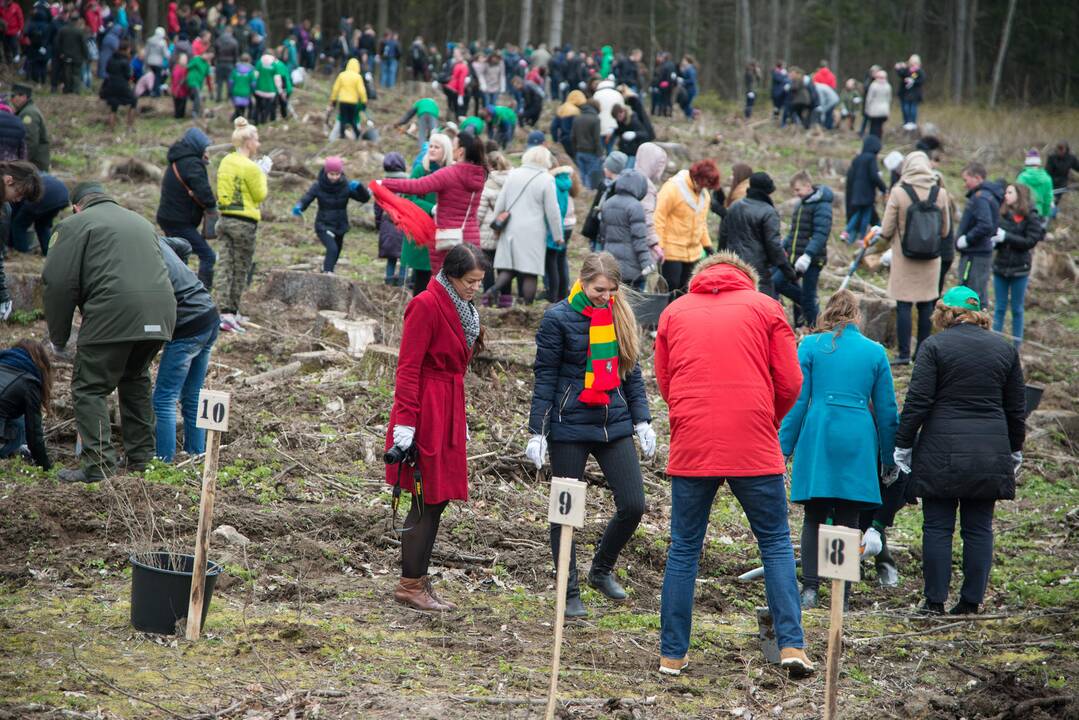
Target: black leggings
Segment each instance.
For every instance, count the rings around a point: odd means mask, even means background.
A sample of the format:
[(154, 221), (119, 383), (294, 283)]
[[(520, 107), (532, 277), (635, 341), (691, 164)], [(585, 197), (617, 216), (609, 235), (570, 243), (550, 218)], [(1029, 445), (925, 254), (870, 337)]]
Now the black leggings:
[(555, 303), (569, 296), (569, 270), (566, 250), (546, 249), (545, 266), (547, 290), (547, 298), (550, 303)]
[(414, 297), (426, 289), (430, 281), (432, 274), (432, 270), (423, 270), (415, 269), (413, 275), (413, 284), (412, 293)]
[[(898, 353), (901, 358), (911, 358), (910, 343), (913, 320), (913, 302), (897, 301), (897, 335)], [(935, 301), (917, 302), (918, 319), (917, 332), (917, 342), (918, 346), (931, 335), (931, 319), (935, 304)]]
[(439, 527), (441, 515), (448, 503), (430, 504), (424, 503), (422, 515), (419, 511), (419, 504), (412, 495), (411, 505), (404, 524), (405, 531), (401, 535), (401, 557), (402, 577), (412, 579), (420, 578), (427, 575), (433, 548)]
[(838, 499), (823, 498), (808, 500), (804, 505), (804, 517), (801, 538), (802, 584), (805, 589), (818, 589), (820, 582), (818, 571), (818, 526), (825, 523), (830, 516), (834, 525), (854, 528), (858, 527), (860, 505), (852, 502)]
[(686, 292), (691, 275), (696, 262), (686, 262), (665, 260), (662, 265), (662, 275), (668, 286), (672, 300)]
[(256, 104), (256, 115), (255, 124), (259, 125), (276, 120), (276, 97), (255, 96)]
[(356, 140), (361, 139), (361, 132), (358, 126), (359, 105), (352, 103), (339, 103), (338, 107), (341, 126), (341, 136), (345, 138), (345, 130), (351, 127), (355, 135)]
[(493, 266), (495, 251), (493, 250), (482, 250), (487, 259), (489, 264), (488, 268), (486, 269), (483, 284), (483, 290), (485, 293), (495, 284), (495, 273)]
[(343, 247), (344, 233), (339, 234), (323, 225), (316, 223), (315, 227), (316, 233), (320, 241), (324, 246), (326, 251), (324, 257), (323, 272), (333, 272)]
[(487, 291), (490, 295), (495, 296), (508, 292), (513, 278), (517, 277), (520, 297), (525, 304), (530, 304), (534, 302), (537, 289), (538, 279), (536, 275), (520, 273), (510, 270), (500, 270), (493, 286)]
[[(633, 436), (605, 443), (574, 443), (550, 442), (551, 469), (553, 476), (583, 479), (585, 467), (589, 454), (595, 458), (614, 497), (617, 512), (608, 524), (592, 560), (592, 570), (600, 573), (611, 572), (619, 554), (638, 526), (645, 510), (645, 498), (639, 462)], [(571, 551), (570, 571), (567, 597), (579, 596), (578, 577), (576, 565), (576, 540)], [(552, 554), (557, 566), (561, 525), (552, 524), (550, 530)]]

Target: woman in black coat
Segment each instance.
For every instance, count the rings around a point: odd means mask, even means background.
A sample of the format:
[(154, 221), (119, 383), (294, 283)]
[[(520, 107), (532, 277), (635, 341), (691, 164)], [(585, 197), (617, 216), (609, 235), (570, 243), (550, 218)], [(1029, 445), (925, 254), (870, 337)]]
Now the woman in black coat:
[[(209, 179), (207, 150), (211, 143), (210, 139), (201, 129), (192, 127), (188, 129), (179, 141), (170, 146), (167, 153), (167, 166), (162, 178), (160, 200), (156, 215), (157, 222), (166, 236), (185, 239), (199, 259), (198, 278), (208, 290), (212, 288), (216, 254), (207, 242), (204, 231), (211, 229), (218, 214), (217, 201)], [(204, 220), (208, 215), (212, 220), (204, 225)]]
[[(538, 470), (543, 466), (549, 439), (552, 476), (582, 479), (589, 454), (596, 459), (614, 496), (617, 510), (598, 543), (587, 582), (612, 600), (625, 600), (626, 592), (614, 578), (613, 568), (620, 552), (637, 528), (645, 509), (643, 482), (633, 436), (638, 436), (644, 456), (651, 457), (655, 451), (655, 437), (638, 359), (640, 352), (639, 332), (633, 312), (619, 290), (621, 279), (618, 261), (609, 253), (588, 254), (568, 298), (548, 307), (536, 336), (535, 385), (529, 420), (530, 438), (525, 454)], [(578, 591), (575, 544), (571, 556), (566, 611), (568, 617), (587, 616)], [(552, 553), (557, 564), (560, 526), (551, 524)], [(590, 353), (594, 367), (587, 368)], [(611, 336), (613, 341), (598, 341)]]
[(896, 437), (894, 459), (901, 470), (911, 474), (907, 495), (922, 498), (923, 518), (923, 571), (925, 587), (924, 613), (943, 614), (951, 576), (952, 540), (958, 508), (963, 542), (963, 582), (959, 602), (948, 611), (953, 615), (977, 613), (988, 584), (993, 552), (992, 517), (996, 501), (1015, 498), (1015, 477), (1021, 463), (1025, 429), (1025, 402), (1023, 373), (1018, 352), (1011, 344), (989, 331), (989, 314), (982, 312), (978, 294), (962, 285), (949, 290), (938, 303), (932, 322), (939, 331), (920, 346), (918, 360), (913, 370)]
[(49, 406), (53, 380), (52, 366), (45, 346), (38, 341), (21, 340), (10, 349), (0, 352), (0, 458), (6, 458), (26, 449), (34, 463), (47, 470), (52, 466), (46, 450), (42, 423), (42, 411)]
[(317, 179), (294, 207), (292, 213), (299, 218), (310, 204), (317, 200), (318, 206), (314, 227), (316, 235), (326, 249), (323, 266), (323, 273), (333, 273), (343, 246), (343, 239), (350, 226), (347, 209), (350, 199), (365, 204), (371, 197), (367, 188), (357, 180), (349, 180), (345, 174), (342, 158), (331, 156), (326, 159)]
[(1031, 269), (1033, 248), (1044, 238), (1045, 229), (1032, 202), (1030, 190), (1026, 185), (1016, 183), (1007, 186), (1001, 208), (998, 230), (994, 241), (996, 252), (993, 264), (993, 278), (995, 302), (993, 324), (993, 332), (1002, 332), (1006, 313), (1010, 305), (1012, 313), (1012, 336), (1017, 349), (1021, 344), (1023, 335), (1025, 295)]
[(104, 80), (100, 90), (99, 97), (106, 102), (111, 111), (106, 122), (110, 131), (115, 128), (118, 109), (123, 106), (128, 106), (126, 122), (129, 129), (133, 127), (135, 119), (136, 101), (131, 82), (132, 71), (128, 43), (123, 40), (115, 53), (110, 56), (106, 64)]

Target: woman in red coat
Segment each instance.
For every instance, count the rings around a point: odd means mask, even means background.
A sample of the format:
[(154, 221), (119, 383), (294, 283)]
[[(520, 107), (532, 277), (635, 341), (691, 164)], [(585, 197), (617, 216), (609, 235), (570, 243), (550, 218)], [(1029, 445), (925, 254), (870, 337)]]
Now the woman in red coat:
[(483, 141), (471, 133), (465, 132), (456, 137), (453, 147), (453, 164), (420, 179), (402, 179), (386, 178), (380, 181), (382, 186), (396, 193), (420, 196), (436, 192), (437, 200), (435, 217), (436, 233), (436, 247), (430, 248), (431, 272), (437, 274), (442, 266), (447, 251), (436, 248), (445, 231), (452, 234), (461, 231), (458, 237), (465, 243), (479, 247), (480, 242), (479, 229), (476, 217), (487, 175), (486, 159)]
[[(387, 464), (386, 481), (412, 493), (412, 501), (401, 537), (402, 576), (394, 591), (395, 601), (422, 610), (453, 610), (456, 606), (439, 598), (426, 575), (442, 512), (450, 500), (468, 501), (466, 454), (467, 426), (463, 377), (474, 353), (483, 349), (483, 334), (472, 299), (479, 290), (489, 263), (480, 248), (464, 243), (447, 252), (440, 272), (430, 281), (427, 290), (414, 297), (406, 308), (396, 377), (394, 405), (391, 413), (386, 446), (408, 451), (415, 464)], [(417, 492), (412, 470), (419, 471), (421, 492)]]

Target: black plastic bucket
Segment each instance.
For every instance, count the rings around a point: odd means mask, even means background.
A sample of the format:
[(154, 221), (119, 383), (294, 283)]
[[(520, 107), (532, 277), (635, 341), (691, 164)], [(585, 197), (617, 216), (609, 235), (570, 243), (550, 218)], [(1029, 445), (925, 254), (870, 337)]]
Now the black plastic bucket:
[[(668, 289), (664, 280), (660, 275), (655, 283), (654, 291), (646, 291), (634, 293), (631, 304), (638, 323), (646, 329), (655, 329), (658, 325), (659, 317), (666, 308), (670, 301)], [(658, 292), (661, 283), (663, 292)]]
[(1025, 409), (1027, 417), (1038, 408), (1044, 391), (1044, 387), (1036, 385), (1027, 384), (1025, 387)]
[[(177, 621), (187, 617), (191, 588), (194, 559), (193, 555), (176, 555), (166, 552), (155, 552), (129, 558), (132, 568), (131, 602), (130, 617), (133, 627), (140, 631), (168, 635), (176, 634)], [(204, 591), (205, 601), (203, 605), (201, 622), (205, 623), (217, 577), (222, 571), (221, 565), (208, 560)]]

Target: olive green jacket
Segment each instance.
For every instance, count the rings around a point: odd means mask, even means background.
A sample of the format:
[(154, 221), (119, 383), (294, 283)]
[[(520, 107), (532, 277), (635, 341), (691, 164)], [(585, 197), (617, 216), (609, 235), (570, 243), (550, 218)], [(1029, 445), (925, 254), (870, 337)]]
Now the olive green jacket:
[(49, 138), (45, 121), (40, 111), (31, 99), (16, 114), (23, 122), (27, 132), (26, 139), (29, 160), (43, 173), (49, 172), (51, 159)]

